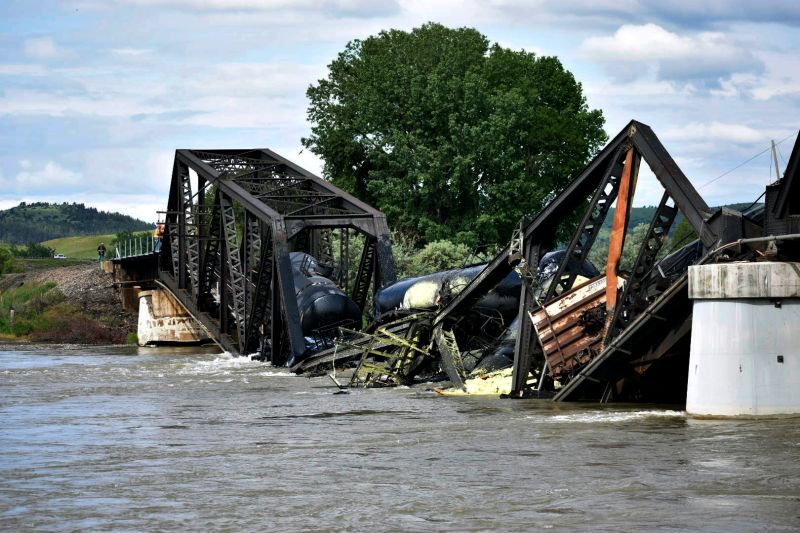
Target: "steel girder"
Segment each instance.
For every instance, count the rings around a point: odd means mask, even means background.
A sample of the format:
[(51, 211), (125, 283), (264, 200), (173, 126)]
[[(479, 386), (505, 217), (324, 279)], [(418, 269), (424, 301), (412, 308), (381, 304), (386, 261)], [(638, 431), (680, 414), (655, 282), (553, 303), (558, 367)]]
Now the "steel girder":
[(713, 213), (685, 176), (648, 125), (632, 120), (589, 164), (582, 172), (519, 233), (515, 246), (522, 250), (512, 250), (510, 245), (500, 252), (432, 321), (435, 326), (453, 323), (479, 299), (493, 288), (523, 261), (534, 269), (542, 255), (553, 248), (557, 228), (576, 210), (585, 209), (585, 214), (568, 246), (557, 275), (541, 301), (534, 300), (531, 287), (523, 283), (520, 301), (520, 325), (515, 350), (512, 395), (521, 396), (526, 387), (528, 373), (534, 360), (541, 356), (541, 347), (535, 342), (530, 320), (526, 320), (524, 313), (546, 303), (572, 287), (577, 275), (569, 266), (579, 266), (586, 257), (609, 210), (619, 191), (620, 182), (628, 156), (634, 183), (640, 159), (644, 159), (666, 191), (655, 218), (649, 229), (643, 248), (638, 254), (631, 284), (622, 295), (620, 305), (613, 310), (610, 337), (617, 335), (636, 317), (637, 280), (650, 268), (661, 245), (654, 242), (665, 235), (679, 211), (685, 216), (707, 249), (719, 243), (731, 222), (725, 214)]
[[(379, 288), (395, 281), (395, 272), (385, 215), (268, 149), (236, 150), (185, 150), (176, 150), (168, 207), (166, 211), (166, 233), (159, 274), (173, 292), (180, 292), (179, 299), (226, 349), (239, 354), (258, 352), (276, 364), (292, 362), (305, 352), (305, 336), (301, 326), (289, 252), (304, 251), (319, 257), (321, 266), (330, 267), (339, 279), (347, 279), (348, 252), (353, 229), (364, 237), (364, 253), (353, 285), (356, 301), (363, 310), (370, 287)], [(339, 265), (334, 265), (333, 231), (339, 235)], [(197, 175), (197, 190), (192, 191), (192, 173)]]

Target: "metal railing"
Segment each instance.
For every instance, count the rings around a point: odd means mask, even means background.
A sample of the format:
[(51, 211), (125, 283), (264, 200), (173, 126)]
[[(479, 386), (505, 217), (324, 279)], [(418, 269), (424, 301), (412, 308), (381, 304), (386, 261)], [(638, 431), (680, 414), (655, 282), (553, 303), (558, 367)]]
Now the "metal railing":
[(114, 256), (118, 259), (129, 257), (133, 257), (147, 255), (154, 253), (156, 241), (151, 235), (144, 235), (137, 237), (121, 241), (116, 243)]

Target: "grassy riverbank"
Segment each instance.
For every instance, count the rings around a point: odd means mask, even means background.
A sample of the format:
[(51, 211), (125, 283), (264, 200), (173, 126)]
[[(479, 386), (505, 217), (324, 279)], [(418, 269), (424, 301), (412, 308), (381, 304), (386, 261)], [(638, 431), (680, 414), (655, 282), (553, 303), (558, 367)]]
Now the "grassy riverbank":
[(0, 339), (8, 341), (26, 341), (48, 343), (102, 344), (121, 344), (133, 338), (132, 333), (136, 331), (136, 317), (124, 311), (110, 276), (101, 271), (98, 264), (93, 262), (81, 262), (69, 265), (62, 260), (56, 267), (27, 269), (23, 272), (7, 274), (0, 281)]
[(0, 296), (0, 332), (6, 337), (17, 337), (31, 334), (35, 330), (43, 329), (46, 320), (43, 313), (63, 302), (65, 296), (55, 289), (56, 284), (51, 282), (42, 284), (27, 284), (3, 292)]

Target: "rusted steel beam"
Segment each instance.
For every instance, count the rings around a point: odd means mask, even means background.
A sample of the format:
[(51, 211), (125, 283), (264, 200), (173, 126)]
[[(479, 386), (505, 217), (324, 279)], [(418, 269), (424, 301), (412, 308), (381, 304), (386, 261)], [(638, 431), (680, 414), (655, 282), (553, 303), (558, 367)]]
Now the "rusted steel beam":
[(619, 262), (622, 255), (632, 200), (638, 175), (638, 157), (633, 147), (627, 151), (623, 173), (620, 183), (612, 229), (606, 271), (607, 282), (606, 287), (606, 305), (610, 315), (613, 316), (613, 311), (616, 307), (617, 293), (617, 282)]
[(609, 211), (617, 196), (624, 166), (625, 150), (626, 146), (622, 143), (609, 163), (604, 176), (597, 187), (591, 201), (586, 209), (583, 219), (566, 250), (553, 282), (549, 286), (543, 301), (548, 301), (558, 294), (562, 294), (571, 289), (581, 268), (598, 236)]

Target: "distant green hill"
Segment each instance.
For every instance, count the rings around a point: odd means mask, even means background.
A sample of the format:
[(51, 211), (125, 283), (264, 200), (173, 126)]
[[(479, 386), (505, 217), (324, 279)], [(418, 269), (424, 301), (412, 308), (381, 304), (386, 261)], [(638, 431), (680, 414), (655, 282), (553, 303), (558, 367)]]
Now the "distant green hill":
[(36, 243), (62, 237), (87, 235), (114, 234), (121, 232), (147, 230), (152, 228), (151, 224), (122, 214), (99, 211), (95, 208), (76, 203), (51, 204), (42, 202), (32, 203), (23, 203), (17, 206), (0, 212), (0, 241), (15, 244)]
[[(641, 207), (632, 207), (630, 213), (628, 224), (628, 229), (631, 230), (641, 224), (649, 224), (655, 213), (657, 206), (645, 206)], [(606, 218), (601, 228), (610, 232), (613, 224), (613, 209)], [(739, 211), (744, 210), (753, 205), (749, 203), (736, 203), (723, 206)], [(679, 213), (672, 227), (673, 231), (683, 216)], [(720, 207), (711, 207), (712, 213)]]

